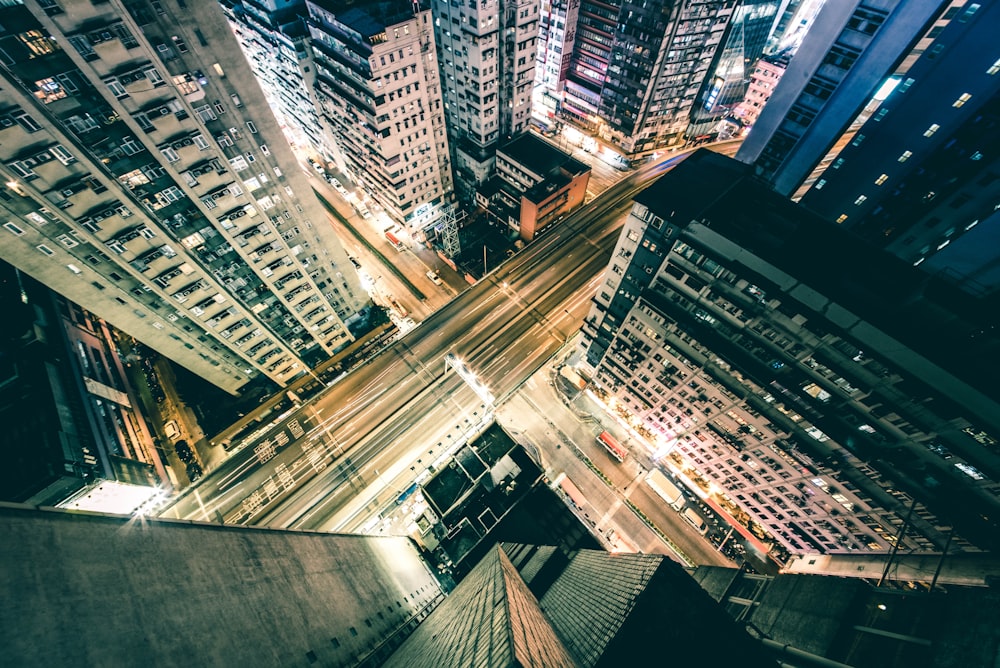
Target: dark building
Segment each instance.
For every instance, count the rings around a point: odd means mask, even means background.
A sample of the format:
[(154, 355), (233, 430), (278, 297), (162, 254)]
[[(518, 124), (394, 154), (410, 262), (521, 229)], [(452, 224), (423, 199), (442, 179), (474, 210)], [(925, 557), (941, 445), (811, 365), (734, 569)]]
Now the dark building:
[(853, 552), (940, 551), (955, 528), (955, 550), (997, 547), (996, 507), (1000, 506), (1000, 453), (997, 449), (1000, 397), (992, 370), (1000, 356), (996, 298), (976, 298), (935, 277), (931, 277), (772, 192), (738, 162), (702, 150), (637, 196), (583, 331), (583, 346), (594, 388), (645, 436), (666, 465), (694, 482), (721, 509), (770, 544), (776, 559), (798, 554)]
[(101, 495), (129, 492), (137, 505), (155, 494), (155, 485), (167, 480), (162, 451), (158, 451), (140, 409), (140, 403), (127, 378), (114, 339), (105, 323), (7, 264), (0, 262), (0, 302), (5, 316), (0, 327), (0, 418), (5, 426), (0, 435), (0, 500), (45, 505), (74, 504), (79, 495), (89, 495), (94, 503)]
[(826, 2), (814, 21), (777, 87), (737, 155), (738, 160), (754, 164), (756, 172), (778, 192), (790, 196), (798, 189), (890, 76), (904, 74), (917, 54), (930, 45), (937, 31), (959, 12), (957, 2), (954, 10), (945, 11), (950, 3), (942, 0), (885, 0), (875, 3), (852, 1)]
[(953, 20), (936, 36), (933, 47), (924, 53), (801, 199), (801, 203), (827, 220), (833, 221), (908, 261), (935, 271), (945, 270), (973, 290), (988, 291), (997, 287), (999, 281), (980, 265), (960, 263), (950, 256), (950, 247), (968, 233), (972, 241), (987, 228), (996, 227), (996, 183), (1000, 175), (1000, 53), (991, 44), (1000, 23), (1000, 7), (988, 3), (973, 14)]
[(544, 666), (611, 667), (644, 663), (648, 665), (698, 665), (721, 657), (748, 666), (774, 665), (764, 649), (720, 610), (679, 565), (661, 555), (611, 554), (597, 550), (580, 550), (568, 555), (551, 547), (508, 544), (494, 547), (447, 598), (384, 665), (388, 667), (491, 666)]
[(944, 590), (880, 588), (860, 579), (788, 574), (765, 576), (728, 568), (701, 566), (694, 572), (694, 579), (739, 622), (761, 639), (762, 643), (782, 653), (783, 661), (795, 665), (828, 665), (823, 658), (859, 668), (934, 668), (994, 665), (1000, 656), (1000, 593), (995, 588), (951, 586)]

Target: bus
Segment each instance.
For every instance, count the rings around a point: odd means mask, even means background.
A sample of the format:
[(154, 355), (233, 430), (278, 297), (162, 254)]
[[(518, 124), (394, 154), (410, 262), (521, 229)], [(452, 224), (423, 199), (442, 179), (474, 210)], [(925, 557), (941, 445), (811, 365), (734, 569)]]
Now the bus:
[(618, 443), (618, 442), (608, 431), (603, 431), (596, 439), (612, 457), (619, 462), (623, 462), (628, 453), (626, 449)]
[(390, 231), (386, 231), (385, 234), (386, 239), (394, 246), (397, 251), (402, 252), (406, 249), (405, 245)]

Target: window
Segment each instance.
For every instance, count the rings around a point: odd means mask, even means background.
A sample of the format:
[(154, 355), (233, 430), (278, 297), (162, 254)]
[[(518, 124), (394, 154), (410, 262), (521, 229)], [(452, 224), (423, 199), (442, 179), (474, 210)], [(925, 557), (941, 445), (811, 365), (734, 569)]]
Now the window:
[(63, 164), (66, 165), (76, 162), (76, 158), (69, 153), (61, 144), (57, 144), (57, 145), (50, 147), (49, 150), (56, 159)]
[(841, 214), (836, 220), (837, 224), (842, 223), (848, 219), (848, 218), (847, 214)]
[(200, 133), (193, 136), (192, 139), (195, 145), (201, 150), (206, 150), (210, 148), (210, 145), (206, 138)]
[(179, 156), (175, 150), (168, 146), (160, 149), (161, 153), (168, 162), (175, 162), (179, 160)]
[(134, 138), (129, 136), (130, 137), (125, 137), (120, 145), (121, 151), (127, 155), (134, 155), (144, 150), (143, 146), (137, 142)]
[(971, 95), (967, 93), (964, 93), (958, 97), (952, 105), (955, 108), (959, 108), (963, 106), (970, 98), (971, 100)]
[(24, 235), (24, 230), (19, 227), (12, 222), (8, 222), (3, 225), (7, 230), (13, 233), (18, 236)]
[(823, 188), (826, 184), (826, 180), (824, 179), (820, 179), (815, 183), (814, 188), (815, 190), (819, 190)]
[(1000, 70), (1000, 59), (996, 60), (987, 70), (987, 75), (996, 75)]
[(19, 112), (12, 116), (15, 122), (16, 122), (29, 133), (33, 133), (42, 129), (27, 112)]
[(230, 163), (233, 168), (237, 171), (241, 171), (247, 169), (249, 165), (248, 164), (245, 158), (241, 155), (230, 159)]
[(875, 185), (881, 185), (888, 179), (888, 175), (884, 173), (883, 173), (874, 181)]
[(45, 104), (48, 104), (56, 100), (67, 97), (67, 92), (59, 82), (53, 78), (46, 78), (35, 82), (36, 89), (35, 96)]
[(17, 37), (31, 53), (30, 58), (34, 58), (38, 56), (54, 53), (58, 50), (58, 45), (55, 40), (49, 37), (38, 30), (32, 30), (17, 34)]
[(82, 270), (77, 267), (76, 265), (72, 264), (66, 264), (67, 268), (73, 273), (77, 275), (78, 275), (82, 274)]
[(105, 79), (104, 82), (110, 91), (116, 98), (120, 99), (128, 97), (128, 93), (122, 84), (116, 78)]
[(907, 150), (902, 153), (898, 158), (898, 162), (902, 163), (909, 159), (912, 155), (912, 152)]
[(62, 234), (57, 236), (57, 240), (67, 248), (72, 248), (78, 245), (78, 242), (69, 235), (67, 234)]
[(155, 68), (151, 67), (143, 71), (146, 77), (151, 83), (152, 83), (154, 87), (164, 84), (164, 81), (158, 70)]
[(924, 137), (930, 137), (934, 135), (941, 127), (937, 124), (931, 124), (927, 130), (923, 134)]
[(862, 144), (865, 139), (865, 134), (857, 134), (852, 142), (852, 146), (858, 146)]
[(48, 256), (51, 256), (55, 254), (53, 250), (44, 244), (40, 244), (36, 246), (39, 251)]
[(264, 155), (268, 156), (270, 155), (270, 151), (267, 145), (259, 145), (259, 148)]
[(257, 129), (255, 125), (252, 121), (247, 121), (246, 124), (248, 128), (251, 133), (257, 133)]
[(221, 102), (217, 100), (213, 105), (214, 110), (218, 114), (224, 114), (225, 110), (224, 106)]
[(211, 105), (205, 105), (193, 108), (195, 112), (202, 121), (205, 122), (216, 120), (217, 117), (212, 109)]
[(242, 102), (240, 98), (237, 94), (234, 93), (230, 95), (232, 102), (235, 107), (240, 108), (243, 106)]

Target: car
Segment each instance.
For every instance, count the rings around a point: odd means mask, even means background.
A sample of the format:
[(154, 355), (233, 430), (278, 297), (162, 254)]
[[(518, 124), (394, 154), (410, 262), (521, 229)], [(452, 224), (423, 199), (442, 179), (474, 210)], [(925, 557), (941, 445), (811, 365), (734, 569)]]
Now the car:
[(442, 281), (440, 277), (433, 271), (429, 271), (425, 273), (429, 279), (436, 285), (442, 285)]
[(328, 178), (328, 182), (336, 188), (341, 188), (343, 187), (340, 181), (336, 177), (330, 176)]
[(189, 480), (193, 483), (202, 477), (203, 473), (203, 469), (198, 462), (193, 461), (187, 464), (186, 471)]
[(185, 463), (190, 463), (194, 461), (194, 453), (186, 441), (180, 440), (174, 446), (175, 452), (180, 460)]

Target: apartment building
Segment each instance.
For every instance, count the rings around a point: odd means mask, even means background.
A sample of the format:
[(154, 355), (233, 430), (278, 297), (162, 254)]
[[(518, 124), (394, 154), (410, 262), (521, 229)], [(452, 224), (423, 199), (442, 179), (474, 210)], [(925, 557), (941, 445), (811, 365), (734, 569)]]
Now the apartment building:
[(817, 16), (762, 113), (736, 155), (740, 161), (754, 164), (757, 173), (779, 193), (790, 197), (809, 176), (891, 76), (903, 76), (919, 55), (926, 50), (951, 18), (961, 12), (965, 1), (921, 0), (879, 0), (875, 2), (826, 2)]
[(441, 86), (449, 135), (455, 181), (460, 202), (471, 203), (476, 188), (493, 174), (497, 146), (527, 129), (530, 118), (536, 59), (539, 16), (538, 0), (488, 0), (484, 2), (461, 2), (457, 0), (433, 0), (432, 6), (441, 75)]
[(381, 207), (387, 216), (419, 239), (453, 206), (453, 183), (437, 57), (430, 10), (415, 3), (398, 0), (364, 5), (328, 0), (309, 0), (306, 4), (315, 71), (314, 96), (320, 106), (321, 120), (340, 149), (349, 175)]
[(940, 549), (950, 539), (952, 551), (996, 544), (995, 510), (1000, 503), (997, 443), (998, 392), (981, 360), (996, 357), (995, 302), (969, 298), (945, 283), (920, 278), (918, 270), (818, 219), (763, 187), (739, 163), (702, 150), (637, 197), (583, 330), (583, 351), (595, 392), (655, 448), (654, 454), (686, 481), (749, 527), (779, 555)]
[(988, 291), (1000, 284), (991, 267), (995, 262), (992, 252), (968, 252), (993, 245), (981, 235), (992, 235), (996, 205), (995, 183), (1000, 173), (996, 147), (1000, 146), (1000, 50), (988, 47), (1000, 22), (1000, 9), (993, 5), (971, 5), (955, 16), (876, 110), (802, 197), (802, 204), (825, 219), (833, 221), (906, 260), (935, 272), (947, 272), (970, 289)]
[(252, 377), (265, 376), (281, 386), (354, 339), (347, 325), (368, 303), (352, 267), (301, 173), (217, 5), (171, 1), (130, 3), (126, 11), (114, 4), (69, 0), (12, 4), (0, 8), (3, 96), (0, 105), (0, 166), (6, 185), (0, 192), (6, 240), (0, 254), (18, 268), (181, 365), (233, 393)]
[(532, 106), (532, 112), (544, 129), (548, 129), (556, 120), (575, 42), (576, 28), (580, 4), (578, 0), (541, 0), (537, 56), (535, 71), (535, 83)]
[(692, 112), (734, 12), (734, 4), (723, 0), (637, 3), (620, 1), (582, 0), (575, 32), (574, 48), (566, 78), (562, 111), (566, 118), (610, 143), (628, 157), (637, 158), (662, 148), (683, 143)]
[(324, 131), (306, 78), (311, 69), (309, 62), (309, 35), (304, 21), (305, 9), (304, 0), (283, 3), (231, 2), (220, 3), (250, 67), (253, 71), (274, 114), (289, 140), (297, 146), (321, 156), (328, 162), (342, 164), (336, 145)]
[(772, 58), (765, 56), (757, 62), (750, 76), (744, 98), (733, 110), (733, 115), (747, 128), (753, 126), (784, 73), (788, 63), (787, 59), (779, 58)]

